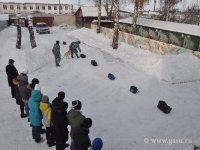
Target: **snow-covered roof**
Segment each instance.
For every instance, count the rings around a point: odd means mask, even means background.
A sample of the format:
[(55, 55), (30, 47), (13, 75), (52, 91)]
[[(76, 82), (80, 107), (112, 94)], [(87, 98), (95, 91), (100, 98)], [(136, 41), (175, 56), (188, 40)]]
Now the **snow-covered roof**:
[[(142, 18), (138, 18), (137, 21), (137, 25), (146, 26), (146, 27), (150, 27), (154, 28), (159, 29), (170, 31), (182, 33), (196, 36), (200, 37), (200, 26), (196, 25), (187, 24), (171, 22), (157, 20)], [(119, 22), (123, 23), (132, 24), (132, 17), (128, 17), (130, 18), (121, 19)]]
[(8, 14), (0, 14), (0, 19), (1, 21), (4, 20), (2, 21), (9, 20), (9, 18)]
[[(101, 20), (101, 22), (112, 22), (114, 21), (108, 20)], [(91, 22), (98, 22), (98, 20), (94, 20)]]
[[(98, 17), (98, 7), (95, 7), (85, 6), (80, 8), (82, 11), (83, 17)], [(107, 17), (107, 13), (105, 9), (105, 7), (101, 7), (101, 16), (106, 17)]]
[[(59, 1), (57, 0), (34, 0), (36, 1), (30, 0), (1, 0), (1, 2), (10, 3), (38, 3), (53, 4), (59, 4)], [(72, 4), (71, 0), (60, 0), (60, 4)]]

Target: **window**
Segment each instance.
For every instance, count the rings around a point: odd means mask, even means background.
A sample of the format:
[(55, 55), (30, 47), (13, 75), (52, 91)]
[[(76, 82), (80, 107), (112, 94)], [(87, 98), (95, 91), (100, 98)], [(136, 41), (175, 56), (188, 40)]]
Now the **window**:
[(51, 6), (48, 6), (48, 10), (51, 10)]
[(62, 6), (60, 4), (60, 10), (62, 10)]
[(31, 6), (30, 4), (30, 10), (34, 9), (33, 8), (32, 4)]
[(54, 10), (57, 10), (57, 6), (54, 6)]
[(12, 5), (10, 5), (10, 9), (13, 10), (14, 8), (14, 6)]
[(25, 6), (24, 4), (23, 9), (26, 10), (27, 8), (26, 4)]
[(45, 6), (42, 6), (42, 10), (45, 10)]
[(65, 6), (65, 10), (68, 10), (68, 6)]
[(36, 9), (39, 10), (39, 5), (36, 5)]
[(19, 11), (20, 9), (20, 5), (18, 3), (17, 8)]
[(3, 9), (7, 10), (5, 9), (7, 9), (7, 5), (3, 5)]

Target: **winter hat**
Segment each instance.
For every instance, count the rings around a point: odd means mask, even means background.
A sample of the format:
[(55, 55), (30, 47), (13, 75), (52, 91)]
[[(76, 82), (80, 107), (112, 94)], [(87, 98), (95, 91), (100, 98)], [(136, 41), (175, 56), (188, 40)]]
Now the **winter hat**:
[(38, 90), (41, 91), (41, 86), (40, 88), (39, 84), (36, 84), (34, 90)]
[(72, 102), (72, 107), (77, 110), (80, 110), (82, 108), (82, 104), (81, 101), (77, 100), (73, 101)]
[(15, 62), (13, 59), (9, 59), (9, 64), (11, 64)]
[(58, 98), (62, 100), (65, 98), (65, 92), (61, 91), (58, 93)]
[(85, 128), (90, 128), (92, 126), (92, 122), (91, 118), (85, 118), (82, 123), (81, 126)]
[(43, 97), (42, 95), (42, 100), (41, 101), (45, 103), (49, 103), (49, 97), (45, 95)]
[(92, 149), (95, 150), (101, 150), (101, 149), (103, 146), (103, 142), (101, 138), (95, 138), (92, 143)]
[(22, 71), (22, 73), (27, 75), (28, 74), (28, 70), (26, 69)]
[(39, 80), (37, 78), (33, 78), (31, 83), (34, 84), (39, 84)]

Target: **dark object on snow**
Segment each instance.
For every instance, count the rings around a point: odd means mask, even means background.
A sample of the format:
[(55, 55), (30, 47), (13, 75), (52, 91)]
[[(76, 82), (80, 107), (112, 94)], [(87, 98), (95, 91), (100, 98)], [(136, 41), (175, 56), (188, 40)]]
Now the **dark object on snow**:
[(67, 45), (68, 44), (64, 41), (63, 40), (63, 45)]
[(115, 76), (113, 74), (109, 73), (108, 76), (109, 79), (111, 80), (115, 80)]
[(132, 92), (134, 94), (138, 93), (139, 91), (137, 87), (133, 86), (130, 87), (130, 92)]
[(84, 54), (80, 54), (81, 59), (82, 58), (86, 58), (86, 55)]
[(91, 60), (91, 64), (94, 66), (98, 66), (97, 62), (95, 60)]
[(171, 107), (167, 105), (165, 101), (162, 101), (160, 100), (157, 106), (157, 108), (158, 108), (163, 112), (167, 114), (171, 112), (170, 111), (173, 109)]
[(92, 149), (95, 150), (101, 150), (103, 146), (103, 142), (101, 138), (95, 138), (92, 143)]
[(200, 147), (199, 147), (195, 145), (194, 146), (194, 150), (200, 150)]

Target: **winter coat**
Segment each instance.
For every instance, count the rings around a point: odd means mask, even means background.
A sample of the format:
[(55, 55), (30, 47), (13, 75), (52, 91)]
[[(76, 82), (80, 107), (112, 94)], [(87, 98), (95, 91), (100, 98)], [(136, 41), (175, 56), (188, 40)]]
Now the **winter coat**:
[(67, 115), (67, 110), (68, 104), (62, 100), (58, 98), (57, 98), (53, 100), (52, 105), (52, 120), (53, 128), (55, 133), (55, 137), (56, 141), (63, 140), (67, 141), (68, 139), (68, 122), (67, 116), (66, 113)]
[(6, 66), (6, 72), (9, 86), (14, 86), (13, 83), (13, 81), (12, 80), (18, 76), (18, 72), (14, 65), (10, 65), (10, 64)]
[[(76, 42), (72, 42), (69, 47), (69, 49), (75, 53), (77, 53), (79, 49), (80, 53), (81, 51), (81, 50), (79, 46), (79, 42), (78, 41)], [(78, 49), (78, 50), (77, 51), (77, 49)]]
[(76, 110), (72, 108), (67, 114), (67, 116), (69, 123), (71, 127), (70, 136), (73, 137), (73, 133), (76, 127), (77, 128), (82, 123), (85, 118), (85, 116), (83, 116), (81, 112), (78, 110)]
[(50, 104), (48, 103), (40, 102), (40, 109), (42, 113), (43, 119), (43, 123), (46, 127), (50, 127), (51, 123), (50, 125), (51, 121), (51, 117), (52, 109)]
[(16, 104), (17, 104), (21, 106), (24, 106), (24, 102), (22, 101), (22, 97), (20, 96), (19, 89), (19, 81), (18, 81), (14, 79), (13, 78), (13, 82), (15, 91), (16, 96), (15, 94)]
[(42, 95), (40, 90), (33, 90), (31, 94), (31, 97), (29, 99), (28, 104), (30, 111), (29, 115), (30, 121), (33, 126), (41, 126), (42, 124), (42, 114), (39, 107)]
[(17, 78), (18, 78), (20, 82), (19, 83), (19, 91), (21, 96), (24, 102), (25, 101), (26, 101), (26, 103), (31, 95), (31, 92), (32, 90), (29, 85), (28, 82), (28, 76), (25, 74), (21, 73)]
[(52, 51), (55, 57), (60, 58), (61, 58), (60, 49), (60, 45), (58, 44), (54, 44), (53, 50)]
[(91, 141), (88, 134), (89, 134), (89, 129), (85, 128), (81, 126), (77, 127), (74, 131), (73, 139), (74, 141), (74, 147), (75, 149), (73, 150), (88, 150), (88, 147), (91, 147)]

